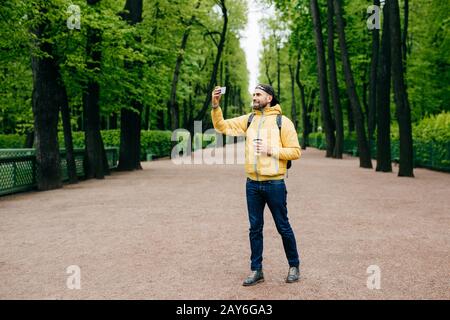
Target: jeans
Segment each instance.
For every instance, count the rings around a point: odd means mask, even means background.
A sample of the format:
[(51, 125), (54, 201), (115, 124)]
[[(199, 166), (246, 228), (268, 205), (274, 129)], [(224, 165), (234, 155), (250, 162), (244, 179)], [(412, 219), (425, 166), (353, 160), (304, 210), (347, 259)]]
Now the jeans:
[(295, 236), (289, 222), (287, 215), (287, 192), (284, 180), (255, 181), (247, 178), (246, 187), (246, 191), (247, 203), (250, 227), (249, 232), (251, 251), (251, 270), (262, 270), (264, 210), (266, 203), (271, 211), (277, 230), (281, 236), (286, 256), (290, 267), (299, 267), (300, 262), (296, 242)]

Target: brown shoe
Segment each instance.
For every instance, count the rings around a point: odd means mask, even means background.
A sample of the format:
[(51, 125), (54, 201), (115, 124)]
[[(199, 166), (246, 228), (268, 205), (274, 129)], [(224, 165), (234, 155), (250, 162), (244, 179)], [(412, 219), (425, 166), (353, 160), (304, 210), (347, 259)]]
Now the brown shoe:
[(287, 275), (286, 282), (288, 283), (292, 283), (298, 281), (300, 277), (300, 272), (298, 267), (290, 267), (288, 273), (288, 277)]

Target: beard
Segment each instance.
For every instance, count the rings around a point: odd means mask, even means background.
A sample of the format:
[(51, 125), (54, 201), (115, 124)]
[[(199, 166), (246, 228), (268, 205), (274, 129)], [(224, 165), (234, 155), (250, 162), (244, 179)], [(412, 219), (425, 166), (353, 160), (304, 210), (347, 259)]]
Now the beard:
[(258, 102), (260, 103), (254, 102), (253, 105), (253, 109), (260, 110), (264, 109), (268, 104), (269, 106), (269, 103), (267, 102), (263, 103), (265, 102)]

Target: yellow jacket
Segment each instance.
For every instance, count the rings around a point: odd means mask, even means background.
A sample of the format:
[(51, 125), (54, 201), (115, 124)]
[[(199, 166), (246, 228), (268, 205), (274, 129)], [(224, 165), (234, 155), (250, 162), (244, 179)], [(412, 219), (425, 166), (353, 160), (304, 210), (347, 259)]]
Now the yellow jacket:
[[(277, 114), (282, 114), (281, 108), (278, 104), (272, 107), (265, 107), (263, 111), (256, 110), (251, 125), (247, 129), (248, 120), (251, 113), (235, 118), (224, 120), (221, 108), (213, 108), (211, 112), (212, 120), (215, 130), (223, 134), (233, 136), (246, 136), (245, 153), (245, 166), (247, 177), (257, 181), (276, 180), (283, 179), (286, 172), (287, 161), (299, 159), (301, 155), (301, 151), (296, 130), (292, 122), (289, 118), (282, 116), (281, 134), (276, 122)], [(266, 155), (256, 155), (254, 150), (253, 141), (256, 138), (262, 139), (267, 145), (271, 147), (273, 153), (270, 157)]]

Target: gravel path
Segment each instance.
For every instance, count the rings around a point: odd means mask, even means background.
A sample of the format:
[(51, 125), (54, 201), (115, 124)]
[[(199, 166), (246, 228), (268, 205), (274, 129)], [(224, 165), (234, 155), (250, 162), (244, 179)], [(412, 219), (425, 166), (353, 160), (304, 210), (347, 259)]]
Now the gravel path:
[[(358, 167), (358, 159), (346, 156), (343, 160), (326, 159), (322, 151), (310, 148), (294, 163), (287, 179), (289, 216), (300, 248), (302, 280), (294, 284), (283, 283), (288, 269), (281, 242), (267, 207), (264, 237), (264, 267), (266, 282), (253, 287), (242, 287), (241, 283), (249, 271), (248, 225), (245, 196), (245, 177), (243, 165), (174, 165), (169, 159), (143, 163), (144, 171), (125, 173), (115, 173), (103, 180), (91, 180), (50, 192), (29, 192), (0, 198), (0, 299), (450, 299), (450, 175), (423, 169), (415, 169), (416, 178), (398, 178), (395, 173), (379, 173)], [(66, 282), (70, 275), (66, 271), (70, 265), (79, 265), (81, 272), (81, 289), (68, 289)], [(380, 289), (369, 289), (367, 268), (373, 264), (381, 268)]]

